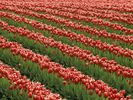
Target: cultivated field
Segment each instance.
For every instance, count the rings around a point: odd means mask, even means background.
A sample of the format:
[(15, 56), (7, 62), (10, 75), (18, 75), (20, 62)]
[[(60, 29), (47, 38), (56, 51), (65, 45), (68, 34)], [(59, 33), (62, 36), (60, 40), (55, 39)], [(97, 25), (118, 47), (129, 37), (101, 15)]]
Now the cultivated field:
[(133, 4), (132, 0), (62, 0), (0, 0), (0, 100), (129, 100), (133, 99)]

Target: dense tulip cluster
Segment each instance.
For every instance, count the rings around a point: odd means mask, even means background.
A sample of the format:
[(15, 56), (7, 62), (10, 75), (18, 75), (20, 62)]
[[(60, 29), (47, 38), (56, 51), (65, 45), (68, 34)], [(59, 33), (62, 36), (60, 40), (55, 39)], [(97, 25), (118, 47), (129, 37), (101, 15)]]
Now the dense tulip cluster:
[[(97, 25), (103, 26), (107, 26), (115, 30), (119, 30), (125, 33), (126, 34), (133, 34), (133, 30), (125, 27), (122, 25), (116, 23), (112, 23), (108, 21), (104, 21), (104, 20), (93, 17), (86, 17), (88, 18), (87, 22), (91, 22)], [(62, 7), (59, 9), (59, 7), (55, 8), (58, 9), (64, 11), (74, 13), (77, 11), (77, 13), (78, 11), (74, 9), (73, 11), (73, 9), (69, 10), (69, 8), (62, 8)], [(34, 11), (42, 11), (44, 8), (45, 7), (41, 8), (43, 7), (39, 8), (41, 7), (37, 8), (38, 7), (34, 8), (36, 7), (27, 7), (27, 9), (30, 9)], [(125, 15), (125, 17), (128, 17), (128, 21), (132, 19), (133, 15)], [(84, 14), (84, 16), (88, 15), (89, 14), (87, 12), (83, 11), (86, 13), (88, 14), (86, 14)], [(93, 12), (91, 15), (90, 13), (89, 16), (94, 16)], [(82, 13), (79, 15), (83, 15), (83, 14), (83, 12), (79, 12), (80, 13)], [(20, 6), (23, 7), (25, 8), (25, 6)], [(53, 8), (52, 6), (51, 8)], [(81, 24), (80, 26), (82, 26)]]
[[(95, 2), (95, 0), (92, 1), (94, 2), (81, 3), (83, 2), (78, 3), (72, 2), (66, 2), (68, 3), (64, 2), (66, 3), (62, 2), (59, 3), (55, 2), (51, 3), (51, 2), (47, 4), (48, 7), (50, 5), (54, 6), (52, 5), (56, 5), (56, 6), (58, 5), (72, 8), (76, 8), (84, 10), (89, 10), (87, 9), (93, 8), (94, 10), (96, 9), (100, 9), (101, 11), (104, 10), (113, 11), (117, 12), (115, 11), (120, 12), (125, 12), (123, 13), (127, 12), (131, 13), (133, 12), (132, 7), (133, 7), (132, 3), (133, 3), (131, 0), (129, 0), (125, 2), (125, 0), (122, 1), (122, 0), (115, 2), (117, 1), (113, 0), (115, 1), (111, 0), (107, 3), (107, 1), (105, 0), (99, 2)], [(42, 4), (41, 2), (39, 7), (45, 7), (46, 5)], [(34, 5), (32, 6), (34, 6), (38, 5), (36, 4)]]
[(133, 15), (131, 14), (122, 13), (116, 12), (109, 10), (107, 11), (106, 9), (102, 9), (102, 11), (100, 7), (100, 9), (98, 9), (95, 7), (86, 5), (84, 8), (83, 5), (81, 6), (75, 4), (71, 4), (71, 6), (69, 3), (69, 5), (65, 3), (58, 3), (60, 4), (50, 5), (47, 6), (45, 5), (42, 7), (47, 7), (48, 9), (48, 7), (57, 9), (61, 10), (59, 9), (65, 9), (63, 8), (64, 6), (66, 11), (66, 7), (70, 12), (79, 14), (84, 15), (85, 15), (86, 17), (87, 13), (92, 12), (101, 13), (112, 14), (113, 16), (120, 17), (120, 16), (123, 17), (127, 17), (132, 19)]
[[(75, 33), (66, 31), (64, 30), (59, 29), (49, 25), (40, 23), (36, 21), (33, 22), (37, 24), (32, 25), (34, 24), (30, 23), (29, 24), (38, 29), (42, 30), (46, 30), (51, 31), (49, 32), (55, 35), (63, 36), (67, 37), (72, 40), (76, 40), (76, 41), (80, 42), (85, 45), (100, 48), (98, 49), (105, 51), (103, 50), (107, 50), (117, 55), (121, 55), (127, 57), (131, 57), (129, 58), (133, 59), (133, 51), (128, 49), (124, 49), (118, 46), (112, 45), (105, 43), (104, 43), (99, 40), (94, 40), (90, 38), (85, 36), (86, 35), (81, 34), (79, 35)], [(12, 15), (14, 14), (9, 14), (4, 12), (0, 12), (0, 17), (6, 17), (14, 19), (15, 21), (19, 21), (20, 23), (20, 21), (25, 22), (21, 20), (24, 19), (18, 16)], [(44, 15), (45, 19), (47, 17), (49, 19), (53, 21), (53, 20), (59, 22), (61, 21), (57, 19), (51, 19), (54, 18), (55, 17), (50, 18), (49, 14), (48, 16), (47, 14), (46, 17)], [(67, 24), (68, 22), (62, 20), (61, 20), (64, 24), (65, 23)], [(37, 16), (40, 18), (42, 16), (36, 15)], [(27, 12), (25, 13), (23, 14), (27, 14), (28, 16), (28, 12)], [(40, 26), (37, 25), (40, 24)], [(72, 26), (69, 24), (67, 25), (69, 25)]]
[[(108, 11), (107, 13), (107, 10), (103, 11), (102, 9), (102, 11), (97, 9), (94, 9), (97, 7), (90, 8), (88, 7), (85, 11), (83, 10), (78, 9), (80, 8), (76, 9), (71, 8), (73, 9), (69, 8), (71, 7), (64, 8), (59, 5), (59, 8), (55, 5), (56, 6), (51, 8), (57, 9), (62, 11), (74, 13), (86, 16), (90, 16), (104, 18), (109, 18), (110, 21), (110, 19), (113, 20), (125, 22), (131, 24), (133, 23), (133, 19), (131, 14), (125, 14), (127, 15), (123, 14), (114, 12), (110, 12)], [(82, 8), (84, 8), (83, 6)]]
[[(133, 42), (133, 36), (118, 35), (114, 33), (109, 33), (104, 30), (98, 30), (94, 28), (90, 28), (89, 26), (83, 26), (80, 24), (75, 24), (68, 22), (64, 22), (67, 23), (67, 27), (68, 26), (72, 25), (70, 26), (73, 27), (76, 29), (82, 30), (88, 32), (90, 34), (100, 36), (98, 37), (110, 38), (114, 40), (123, 41), (123, 42), (132, 44)], [(12, 7), (9, 8), (5, 7), (3, 8), (2, 6), (2, 9), (10, 10), (9, 9), (15, 12), (15, 11), (20, 13), (21, 10), (16, 11), (18, 10), (14, 9), (10, 8)], [(64, 14), (63, 12), (62, 14), (66, 16), (65, 12)], [(43, 16), (42, 16), (40, 17), (45, 17)], [(59, 13), (58, 11), (57, 13)], [(38, 14), (37, 16), (39, 16)], [(75, 17), (77, 17), (76, 15)]]
[[(101, 19), (90, 17), (85, 17), (86, 14), (87, 16), (89, 14), (85, 11), (81, 12), (83, 11), (79, 11), (78, 16), (80, 12), (81, 17), (83, 15), (84, 15), (84, 18), (88, 19), (87, 20), (81, 19), (79, 19), (87, 22), (91, 22), (95, 24), (103, 26), (107, 26), (116, 30), (119, 30), (125, 33), (126, 34), (133, 34), (133, 30), (131, 29), (129, 29), (125, 27), (122, 25), (116, 23), (112, 23), (108, 21), (105, 21)], [(43, 8), (45, 7), (38, 7), (40, 8), (35, 7), (31, 7), (24, 5), (26, 6), (18, 5), (18, 7), (20, 7), (30, 9), (34, 11), (42, 11), (48, 13), (52, 14), (49, 12), (47, 12), (46, 8), (47, 9), (48, 8), (52, 8), (54, 11), (55, 8), (59, 10), (65, 11), (65, 13), (68, 12), (75, 13), (77, 11), (78, 13), (78, 11), (74, 9), (68, 10), (71, 8), (64, 8), (60, 7), (62, 8), (56, 6), (52, 7), (54, 6), (50, 7), (52, 6), (48, 7)], [(94, 16), (93, 12), (91, 15), (90, 13), (90, 16)], [(129, 18), (128, 21), (132, 19), (128, 17)], [(55, 13), (53, 12), (52, 12), (53, 15)], [(132, 16), (131, 14), (131, 16), (129, 15), (131, 18)], [(84, 25), (80, 25), (80, 27), (82, 26)], [(84, 14), (82, 13), (86, 13)]]
[[(77, 25), (73, 28), (77, 29), (87, 32), (90, 34), (96, 35), (100, 37), (109, 38), (114, 39), (112, 40), (117, 40), (122, 41), (128, 43), (133, 43), (133, 36), (118, 35), (114, 33), (109, 33), (105, 31), (107, 30), (98, 30), (94, 28), (92, 28), (88, 26), (84, 26), (80, 24), (75, 24)], [(85, 20), (89, 22), (90, 22), (90, 19), (87, 17), (82, 16), (78, 15), (72, 15), (74, 14), (64, 12), (60, 12), (56, 10), (47, 9), (43, 9), (46, 11), (50, 13), (51, 14), (53, 14), (66, 17), (68, 18), (80, 20)], [(72, 22), (72, 26), (75, 26), (73, 24)], [(69, 24), (71, 23), (66, 22)], [(41, 10), (43, 10), (42, 8)], [(131, 33), (131, 30), (130, 31)]]
[[(58, 5), (58, 4), (70, 6), (75, 7), (79, 6), (83, 8), (81, 9), (85, 9), (96, 6), (96, 4), (99, 8), (99, 6), (103, 7), (103, 6), (107, 7), (111, 7), (112, 5), (112, 8), (120, 8), (121, 10), (121, 7), (124, 11), (127, 7), (127, 9), (131, 9), (133, 6), (133, 4), (130, 3), (133, 3), (133, 1), (131, 0), (126, 0), (128, 1), (122, 0), (120, 0), (116, 2), (115, 0), (103, 0), (99, 2), (98, 0), (80, 0), (78, 3), (78, 0), (75, 0), (75, 2), (72, 2), (68, 1), (70, 2), (65, 2), (64, 1), (65, 0), (50, 0), (46, 2), (46, 4), (44, 3), (45, 0), (38, 0), (40, 2), (30, 2), (33, 0), (22, 0), (23, 2), (15, 2), (17, 1), (15, 0), (5, 0), (3, 1), (4, 0), (0, 1), (2, 3), (8, 4), (12, 4), (16, 5), (17, 4), (24, 5), (35, 6), (39, 7), (43, 7), (47, 5)], [(23, 1), (27, 1), (29, 2), (25, 2)], [(55, 2), (50, 2), (53, 1)], [(42, 2), (40, 1), (44, 1)], [(62, 1), (64, 2), (62, 2), (60, 1)], [(81, 2), (82, 1), (84, 2)]]
[[(87, 22), (91, 22), (95, 24), (103, 26), (107, 26), (116, 30), (118, 30), (122, 31), (126, 34), (133, 34), (133, 30), (131, 29), (129, 29), (123, 26), (124, 25), (118, 25), (120, 24), (113, 23), (106, 21), (104, 21), (101, 19), (89, 17), (86, 18), (88, 19)], [(64, 23), (61, 21), (65, 21), (66, 20), (67, 23), (71, 22), (70, 23), (74, 25), (72, 26), (76, 26), (79, 27), (77, 28), (81, 30), (85, 31), (84, 28), (82, 28), (80, 29), (80, 27), (85, 27), (83, 25), (69, 21), (69, 20), (59, 18), (55, 17), (56, 19), (60, 19), (58, 21), (58, 23)], [(50, 15), (48, 16), (48, 14), (43, 15), (45, 14), (40, 14), (41, 17), (39, 18), (45, 18), (45, 16), (50, 17), (49, 18), (51, 21), (53, 19), (54, 22), (55, 20), (52, 18), (55, 16)], [(26, 8), (28, 9), (30, 9), (34, 11), (40, 11), (40, 8), (28, 7)], [(15, 9), (11, 8), (13, 9), (10, 8), (10, 10), (18, 10), (19, 13), (21, 10)], [(23, 6), (17, 6), (20, 7), (25, 8), (27, 7)], [(33, 14), (33, 11), (32, 14), (34, 16), (37, 14)], [(74, 11), (76, 10), (72, 11), (72, 13), (76, 12)], [(72, 27), (76, 29), (77, 29), (76, 27)], [(41, 10), (43, 9), (45, 8), (41, 8)], [(31, 14), (31, 11), (27, 11), (30, 12)], [(5, 6), (4, 9), (6, 9)], [(76, 25), (80, 25), (78, 26)], [(67, 9), (68, 11), (68, 8)]]
[(101, 9), (104, 10), (102, 9), (106, 10), (110, 10), (122, 12), (127, 12), (132, 13), (133, 12), (133, 8), (132, 10), (133, 5), (132, 7), (128, 7), (123, 6), (115, 7), (117, 6), (114, 7), (110, 5), (111, 6), (93, 6), (93, 8)]
[[(112, 89), (114, 88), (110, 87), (106, 84), (100, 80), (95, 80), (87, 75), (82, 74), (79, 70), (78, 72), (74, 67), (69, 68), (65, 68), (61, 65), (57, 63), (50, 61), (50, 60), (47, 56), (43, 56), (32, 52), (31, 50), (25, 49), (20, 45), (14, 42), (10, 42), (6, 40), (2, 37), (0, 35), (0, 48), (7, 48), (11, 49), (11, 51), (13, 54), (20, 55), (24, 58), (32, 61), (33, 62), (38, 63), (40, 65), (41, 69), (48, 69), (48, 72), (51, 73), (56, 73), (65, 80), (70, 80), (75, 83), (82, 83), (88, 90), (92, 90), (96, 92), (99, 96), (104, 95), (104, 97), (108, 97), (110, 99), (114, 99), (129, 100), (130, 98), (130, 96), (124, 97), (125, 93), (125, 91), (123, 90), (119, 92), (118, 93), (117, 89)], [(56, 99), (49, 99), (52, 100), (58, 100)], [(18, 79), (21, 80), (21, 79), (22, 78)], [(60, 96), (56, 97), (59, 98), (59, 97)]]
[[(1, 80), (6, 79), (0, 86), (2, 87), (2, 91), (0, 91), (0, 99), (6, 99), (13, 94), (12, 99), (19, 98), (25, 99), (25, 94), (27, 94), (26, 98), (37, 100), (63, 100), (60, 95), (60, 94), (65, 98), (73, 100), (73, 99), (80, 100), (100, 99), (119, 100), (129, 100), (133, 99), (133, 71), (132, 67), (133, 59), (133, 52), (132, 48), (133, 42), (133, 8), (133, 0), (64, 0), (0, 0), (0, 28), (1, 32), (0, 41), (0, 50), (1, 54), (0, 59), (7, 63), (14, 65), (19, 68), (20, 71), (27, 76), (22, 76), (20, 72), (9, 66), (4, 64), (0, 60), (0, 76)], [(26, 78), (30, 76), (34, 80), (38, 80), (43, 83), (29, 81), (31, 80)], [(31, 48), (33, 50), (27, 49), (18, 43), (23, 43), (27, 48)], [(11, 42), (4, 38), (6, 36), (9, 40), (18, 41), (16, 42)], [(33, 52), (32, 50), (43, 54), (47, 54), (47, 55), (43, 55)], [(8, 81), (10, 86), (8, 90), (7, 82), (8, 83)], [(57, 92), (57, 94), (52, 93), (51, 91)], [(34, 78), (35, 73), (38, 77)], [(44, 87), (46, 87), (53, 91), (48, 90)], [(10, 91), (5, 93), (3, 90)], [(21, 96), (16, 97), (19, 93)], [(33, 66), (27, 68), (25, 66)], [(47, 56), (48, 55), (52, 58), (51, 59)], [(7, 87), (4, 89), (3, 85)], [(12, 94), (9, 93), (12, 91)], [(18, 92), (14, 91), (17, 90)]]
[[(38, 82), (32, 82), (24, 76), (21, 75), (20, 72), (19, 72), (13, 68), (9, 67), (11, 66), (4, 65), (1, 61), (0, 64), (0, 77), (8, 79), (11, 82), (12, 86), (11, 84), (10, 89), (14, 89), (19, 88), (20, 90), (24, 90), (24, 91), (28, 92), (28, 95), (31, 99), (33, 96), (34, 100), (62, 100), (59, 95), (60, 94), (55, 94), (51, 93), (51, 91), (46, 89), (45, 87), (44, 89), (44, 85), (40, 85), (42, 84)], [(1, 38), (0, 40), (1, 42)], [(3, 42), (3, 39), (2, 40)]]
[[(118, 63), (113, 60), (109, 60), (105, 57), (100, 58), (98, 55), (96, 56), (93, 55), (90, 51), (81, 49), (80, 48), (76, 46), (72, 47), (66, 44), (64, 44), (60, 42), (53, 40), (55, 39), (45, 37), (40, 33), (35, 33), (26, 29), (22, 28), (18, 28), (13, 26), (9, 26), (8, 23), (1, 21), (0, 22), (0, 28), (1, 26), (3, 30), (6, 30), (15, 34), (17, 33), (22, 36), (26, 36), (28, 38), (39, 42), (45, 45), (53, 48), (57, 48), (63, 53), (73, 57), (74, 55), (74, 57), (78, 57), (79, 59), (88, 61), (90, 63), (96, 64), (100, 66), (105, 70), (114, 73), (112, 72), (116, 72), (118, 74), (116, 75), (121, 75), (125, 77), (128, 77), (133, 78), (133, 69), (131, 69), (127, 67), (119, 65)], [(34, 24), (34, 21), (25, 20), (25, 22), (30, 23), (34, 25), (38, 25), (39, 28), (41, 24), (37, 24), (36, 21)]]

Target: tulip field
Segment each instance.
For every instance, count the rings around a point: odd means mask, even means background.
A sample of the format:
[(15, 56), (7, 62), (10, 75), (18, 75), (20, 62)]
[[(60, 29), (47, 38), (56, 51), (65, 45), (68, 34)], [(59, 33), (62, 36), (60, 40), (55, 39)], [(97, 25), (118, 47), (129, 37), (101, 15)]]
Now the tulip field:
[(0, 0), (0, 100), (132, 100), (133, 98), (133, 0), (61, 0)]

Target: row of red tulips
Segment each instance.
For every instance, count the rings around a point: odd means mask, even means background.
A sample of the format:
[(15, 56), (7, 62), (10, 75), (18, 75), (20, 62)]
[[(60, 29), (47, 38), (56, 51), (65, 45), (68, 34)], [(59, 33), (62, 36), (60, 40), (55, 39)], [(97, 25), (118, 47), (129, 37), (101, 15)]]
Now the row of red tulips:
[[(38, 82), (32, 82), (28, 79), (27, 78), (26, 76), (22, 76), (19, 71), (18, 71), (13, 68), (10, 68), (12, 67), (6, 65), (1, 62), (0, 63), (0, 78), (4, 78), (8, 79), (11, 83), (10, 89), (18, 89), (22, 90), (29, 93), (28, 94), (28, 95), (31, 99), (33, 96), (34, 100), (62, 100), (59, 95), (60, 94), (55, 94), (51, 93), (51, 91), (46, 89), (45, 87), (44, 89), (44, 85), (40, 85), (42, 84)], [(2, 42), (4, 41), (5, 43), (5, 39), (2, 39), (0, 36), (0, 43), (2, 40)]]
[[(72, 3), (67, 3), (61, 2), (63, 3), (52, 4), (48, 5), (50, 4), (44, 4), (40, 6), (36, 6), (39, 7), (54, 8), (58, 9), (62, 9), (63, 11), (64, 7), (66, 11), (67, 10), (73, 13), (77, 13), (82, 15), (86, 15), (85, 16), (91, 12), (93, 14), (92, 12), (99, 13), (105, 13), (110, 15), (111, 14), (113, 16), (120, 17), (124, 17), (122, 18), (127, 17), (132, 19), (133, 15), (131, 14), (123, 13), (115, 12), (111, 10), (106, 11), (108, 10), (104, 9), (101, 9), (103, 10), (95, 8), (92, 6), (85, 5), (81, 4), (79, 4), (81, 5), (77, 4), (70, 2)], [(4, 6), (8, 6), (11, 5), (9, 6), (15, 5), (15, 6), (19, 4), (12, 3), (8, 3), (10, 2), (6, 3), (6, 4), (1, 2), (1, 4), (6, 5)], [(32, 7), (36, 7), (34, 4)], [(22, 5), (23, 6), (26, 4)]]
[(93, 8), (102, 9), (107, 10), (111, 10), (120, 12), (124, 12), (125, 14), (125, 12), (132, 13), (133, 12), (133, 8), (132, 10), (133, 5), (132, 7), (126, 7), (123, 6), (119, 7), (107, 6), (93, 6)]
[[(45, 24), (40, 23), (37, 21), (35, 21), (33, 22), (37, 24), (33, 25), (30, 22), (29, 24), (38, 29), (42, 30), (46, 30), (50, 31), (51, 34), (62, 36), (68, 37), (71, 40), (75, 40), (82, 43), (83, 44), (87, 46), (95, 47), (99, 48), (99, 49), (104, 51), (107, 50), (117, 55), (119, 55), (131, 58), (132, 60), (133, 58), (133, 51), (129, 49), (125, 49), (115, 45), (111, 45), (106, 43), (104, 43), (99, 40), (94, 40), (90, 38), (85, 36), (86, 35), (80, 34), (78, 36), (78, 34), (71, 32), (70, 32), (56, 28), (52, 26)], [(68, 23), (64, 20), (56, 19), (55, 17), (48, 15), (43, 15), (43, 16), (40, 14), (33, 13), (28, 11), (23, 11), (23, 10), (21, 11), (17, 11), (19, 12), (15, 11), (15, 12), (19, 13), (23, 13), (24, 15), (27, 14), (25, 15), (36, 16), (38, 18), (46, 18), (50, 20), (55, 21), (60, 23), (61, 22), (65, 24), (66, 22), (66, 24)], [(22, 18), (13, 14), (11, 14), (4, 12), (0, 12), (0, 17), (7, 17), (19, 22), (25, 22), (23, 20), (25, 19), (23, 18)], [(38, 26), (39, 23), (41, 27)], [(66, 26), (70, 25), (71, 26), (70, 24), (66, 25)]]
[[(105, 21), (101, 19), (91, 17), (87, 17), (87, 20), (81, 19), (87, 22), (91, 22), (97, 25), (103, 26), (107, 26), (115, 30), (119, 30), (125, 33), (126, 34), (133, 34), (133, 30), (131, 29), (129, 29), (125, 27), (122, 25), (116, 23), (112, 23), (108, 21)], [(74, 13), (77, 11), (79, 16), (80, 13), (80, 15), (84, 15), (85, 17), (86, 14), (83, 14), (83, 13), (83, 12), (78, 11), (76, 10), (71, 9), (69, 10), (70, 7), (65, 9), (66, 8), (54, 6), (48, 6), (49, 9), (50, 8), (54, 9), (53, 8), (55, 9), (56, 7), (56, 9), (69, 12)], [(36, 7), (31, 7), (24, 5), (17, 5), (19, 7), (30, 9), (34, 11), (38, 11), (36, 12), (41, 11), (47, 12), (48, 11), (44, 10), (43, 11), (44, 7), (39, 7), (40, 8)], [(10, 3), (10, 6), (13, 6), (14, 4), (11, 5)], [(87, 12), (84, 11), (84, 12), (85, 13), (87, 13)], [(47, 6), (45, 7), (46, 8), (48, 7)], [(93, 14), (90, 15), (93, 16)], [(16, 4), (14, 5), (16, 6)], [(50, 13), (49, 11), (48, 13)], [(53, 12), (52, 14), (54, 14)]]
[[(113, 22), (106, 21), (102, 19), (96, 18), (100, 16), (98, 15), (99, 16), (95, 16), (94, 11), (93, 13), (89, 12), (90, 13), (83, 11), (79, 11), (74, 9), (65, 8), (61, 7), (61, 8), (58, 7), (48, 7), (51, 9), (52, 8), (54, 11), (55, 9), (56, 8), (56, 10), (62, 11), (65, 12), (69, 12), (74, 14), (75, 12), (76, 15), (80, 15), (86, 17), (84, 16), (88, 16), (86, 18), (89, 20), (84, 20), (82, 21), (91, 22), (97, 25), (104, 26), (111, 28), (115, 30), (118, 30), (124, 32), (123, 34), (133, 34), (133, 30), (125, 27), (122, 25), (115, 23), (111, 23)], [(39, 7), (35, 8), (33, 7), (29, 8), (28, 6), (28, 9), (30, 9), (34, 11), (41, 11), (45, 8), (43, 7)], [(128, 21), (133, 19), (129, 18), (128, 17)], [(83, 14), (83, 12), (87, 13), (85, 14)], [(89, 16), (93, 16), (94, 17), (89, 17)], [(98, 14), (97, 12), (96, 14)]]
[[(133, 36), (130, 36), (120, 35), (113, 33), (115, 34), (111, 33), (113, 34), (107, 32), (104, 30), (98, 30), (94, 28), (92, 28), (88, 26), (84, 26), (84, 28), (81, 24), (77, 24), (77, 28), (84, 31), (88, 32), (88, 34), (91, 34), (99, 36), (99, 37), (110, 38), (114, 40), (116, 40), (123, 41), (123, 42), (132, 44), (133, 42)], [(16, 8), (8, 7), (1, 7), (2, 10), (8, 10), (16, 12), (19, 12), (20, 14), (21, 10), (16, 10)], [(63, 13), (64, 16), (67, 16), (65, 15), (67, 14)], [(55, 12), (58, 13), (60, 12)], [(62, 14), (61, 12), (60, 14)]]
[[(0, 3), (7, 5), (6, 4), (8, 5), (9, 4), (19, 5), (17, 4), (22, 5), (35, 6), (37, 7), (38, 5), (39, 7), (44, 5), (44, 3), (44, 2), (31, 2), (32, 0), (28, 2), (16, 2), (15, 0), (13, 1), (9, 1), (11, 0), (7, 1), (6, 0), (4, 1), (0, 1)], [(46, 5), (48, 2), (45, 3)], [(52, 3), (52, 2), (51, 1), (51, 3)]]
[[(127, 13), (125, 18), (122, 14), (116, 13), (115, 12), (113, 13), (114, 12), (108, 13), (106, 9), (104, 14), (102, 9), (102, 13), (100, 9), (100, 11), (98, 10), (93, 9), (95, 8), (88, 8), (87, 11), (85, 11), (78, 9), (73, 9), (72, 7), (72, 10), (69, 6), (68, 8), (58, 7), (55, 5), (55, 7), (48, 6), (47, 8), (58, 9), (58, 10), (68, 12), (77, 14), (85, 16), (99, 17), (102, 18), (109, 18), (109, 20), (114, 21), (121, 21), (129, 24), (133, 24), (133, 20), (132, 15), (129, 15), (129, 17)], [(45, 7), (40, 7), (43, 8)]]
[[(129, 0), (125, 2), (125, 0), (117, 1), (118, 2), (113, 1), (109, 1), (109, 2), (106, 0), (101, 1), (99, 2), (94, 0), (93, 2), (90, 1), (86, 2), (84, 2), (88, 0), (86, 0), (83, 2), (59, 2), (59, 0), (52, 2), (48, 2), (48, 0), (45, 4), (42, 2), (12, 2), (14, 1), (10, 2), (10, 0), (8, 2), (4, 1), (0, 1), (3, 3), (8, 4), (16, 4), (25, 5), (37, 7), (43, 7), (47, 5), (56, 5), (61, 4), (61, 6), (62, 6), (66, 5), (64, 6), (79, 7), (83, 7), (79, 9), (85, 10), (83, 9), (86, 9), (87, 11), (88, 8), (93, 7), (95, 10), (95, 6), (103, 7), (107, 7), (112, 8), (110, 7), (120, 9), (124, 11), (124, 12), (127, 12), (123, 10), (126, 10), (124, 9), (129, 9), (131, 10), (133, 6), (132, 3), (132, 2), (133, 1)], [(118, 10), (113, 10), (115, 11), (120, 11)], [(114, 9), (110, 9), (112, 10)]]
[[(114, 88), (110, 87), (106, 84), (100, 80), (95, 80), (87, 75), (82, 74), (79, 70), (78, 72), (74, 67), (69, 68), (65, 68), (61, 65), (57, 63), (50, 61), (50, 60), (47, 56), (43, 56), (35, 53), (28, 49), (23, 48), (20, 44), (14, 42), (10, 42), (8, 41), (4, 38), (0, 36), (0, 48), (2, 48), (7, 49), (5, 48), (11, 49), (11, 52), (16, 55), (20, 55), (26, 60), (31, 60), (31, 61), (39, 64), (41, 69), (48, 69), (48, 72), (51, 73), (56, 73), (65, 80), (65, 81), (70, 80), (75, 83), (82, 83), (88, 90), (92, 90), (96, 91), (96, 92), (99, 96), (104, 95), (104, 97), (108, 97), (110, 99), (117, 99), (126, 100), (130, 99), (130, 96), (126, 97), (126, 98), (124, 97), (125, 93), (124, 89), (119, 92), (118, 93), (117, 89), (112, 89)], [(52, 100), (57, 100), (55, 99), (49, 99)], [(17, 82), (16, 84), (18, 85)], [(42, 93), (41, 91), (40, 93)], [(40, 95), (39, 93), (38, 95)], [(20, 79), (21, 81), (21, 78)]]
[[(77, 27), (83, 31), (88, 32), (90, 34), (92, 34), (97, 35), (101, 37), (101, 36), (105, 38), (110, 38), (114, 40), (117, 40), (122, 41), (126, 43), (133, 43), (133, 36), (117, 35), (119, 34), (112, 33), (112, 34), (107, 32), (106, 30), (97, 30), (96, 28), (92, 28), (88, 26), (85, 26), (83, 29), (82, 26), (80, 23), (80, 27)], [(41, 10), (45, 10), (47, 12), (51, 14), (62, 16), (72, 19), (82, 20), (86, 20), (86, 21), (90, 22), (90, 19), (87, 17), (76, 15), (70, 13), (58, 11), (58, 10), (45, 9), (41, 9)]]
[[(61, 6), (66, 5), (64, 6), (74, 7), (78, 8), (78, 7), (83, 10), (88, 10), (86, 9), (91, 8), (103, 10), (108, 10), (120, 12), (133, 12), (132, 7), (133, 7), (132, 2), (131, 0), (130, 1), (122, 2), (119, 3), (119, 1), (115, 2), (114, 1), (112, 2), (110, 1), (109, 3), (104, 1), (102, 2), (103, 1), (97, 2), (94, 1), (92, 4), (92, 2), (84, 3), (80, 3), (66, 2), (68, 3), (64, 2), (66, 3), (62, 2), (58, 3), (56, 2), (46, 4), (48, 5), (50, 4), (53, 5), (61, 4)], [(44, 4), (40, 4), (41, 7), (46, 6)], [(35, 6), (37, 5), (32, 5)]]
[(64, 9), (64, 7), (68, 9), (68, 11), (72, 12), (71, 11), (73, 12), (71, 13), (75, 13), (75, 12), (82, 15), (86, 15), (85, 16), (89, 14), (90, 13), (91, 14), (92, 13), (94, 15), (92, 12), (98, 13), (102, 13), (111, 15), (117, 17), (124, 17), (122, 18), (127, 17), (132, 19), (133, 15), (133, 14), (127, 14), (123, 13), (115, 12), (111, 10), (101, 9), (103, 10), (99, 9), (93, 7), (92, 9), (92, 6), (90, 6), (86, 5), (86, 7), (82, 7), (85, 5), (78, 6), (80, 5), (72, 4), (71, 2), (71, 5), (66, 3), (58, 3), (60, 4), (49, 5), (45, 5), (42, 7), (46, 7), (50, 8), (48, 7), (52, 8), (50, 7), (58, 9), (59, 8), (60, 9)]
[[(51, 5), (49, 4), (53, 5), (62, 4), (68, 5), (74, 7), (72, 6), (76, 7), (74, 6), (78, 7), (77, 6), (83, 7), (80, 9), (85, 9), (96, 6), (96, 5), (101, 7), (105, 6), (106, 7), (110, 7), (112, 6), (114, 8), (120, 8), (120, 9), (122, 8), (123, 10), (127, 9), (131, 9), (133, 7), (132, 2), (132, 0), (124, 1), (126, 0), (122, 0), (115, 2), (117, 1), (109, 0), (111, 1), (106, 0), (100, 1), (100, 2), (96, 0), (93, 0), (93, 2), (89, 0), (87, 1), (88, 0), (84, 0), (84, 2), (79, 1), (81, 2), (74, 1), (76, 2), (59, 2), (62, 0), (58, 0), (53, 2), (46, 1), (48, 2), (44, 3), (44, 0), (43, 1), (42, 3), (41, 0), (38, 1), (40, 2), (30, 2), (35, 0), (31, 0), (28, 2), (24, 2), (24, 0), (21, 2), (17, 2), (14, 0), (15, 1), (11, 0), (13, 1), (7, 0), (3, 1), (0, 1), (1, 2), (6, 4), (10, 3), (8, 4), (16, 4), (25, 5), (25, 4), (30, 6), (43, 7), (45, 5)], [(88, 2), (85, 2), (86, 1)]]
[[(85, 15), (86, 17), (86, 15), (98, 17), (104, 18), (108, 18), (112, 20), (121, 21), (125, 22), (129, 24), (132, 24), (133, 22), (132, 15), (127, 16), (129, 15), (127, 13), (125, 17), (125, 14), (115, 13), (107, 14), (107, 12), (105, 13), (100, 13), (97, 11), (95, 11), (95, 7), (93, 7), (93, 8), (93, 12), (89, 12), (92, 11), (89, 9), (92, 9), (91, 7), (87, 7), (87, 8), (82, 6), (78, 6), (78, 8), (80, 7), (81, 9), (81, 7), (86, 9), (86, 11), (84, 12), (78, 9), (77, 11), (77, 9), (75, 10), (69, 9), (70, 7), (65, 9), (62, 7), (62, 3), (60, 9), (61, 10), (68, 12), (68, 11), (74, 13), (78, 12), (78, 15), (80, 12), (81, 15)], [(52, 6), (54, 5), (50, 6), (47, 6), (45, 5), (42, 7), (40, 7), (44, 9), (44, 7), (53, 8)], [(57, 7), (57, 5), (56, 3), (54, 7)]]
[[(0, 28), (1, 26), (3, 30), (6, 30), (15, 34), (17, 33), (21, 35), (21, 36), (25, 36), (30, 39), (34, 40), (43, 44), (47, 46), (48, 46), (59, 49), (62, 53), (66, 54), (73, 57), (78, 57), (79, 59), (88, 61), (90, 63), (96, 64), (100, 66), (106, 71), (108, 71), (112, 73), (117, 73), (117, 75), (121, 75), (125, 77), (133, 78), (133, 69), (127, 68), (129, 67), (122, 66), (114, 61), (115, 60), (109, 60), (105, 57), (100, 58), (98, 55), (96, 56), (93, 55), (90, 51), (81, 49), (80, 48), (76, 46), (72, 47), (68, 45), (62, 43), (54, 40), (55, 39), (45, 37), (40, 33), (38, 33), (38, 34), (28, 30), (24, 28), (18, 28), (13, 26), (9, 26), (8, 23), (1, 21), (0, 22)], [(35, 22), (27, 19), (27, 21), (25, 18), (24, 22), (28, 23), (32, 23), (31, 24), (36, 26), (37, 24), (39, 28), (40, 26), (40, 24), (38, 24)]]

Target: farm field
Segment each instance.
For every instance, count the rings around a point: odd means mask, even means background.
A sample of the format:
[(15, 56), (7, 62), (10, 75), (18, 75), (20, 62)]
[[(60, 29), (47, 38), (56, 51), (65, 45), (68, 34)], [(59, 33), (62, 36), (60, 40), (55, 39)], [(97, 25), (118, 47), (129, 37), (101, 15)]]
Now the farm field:
[(133, 1), (131, 0), (59, 0), (0, 0), (0, 100), (132, 100), (133, 98)]

